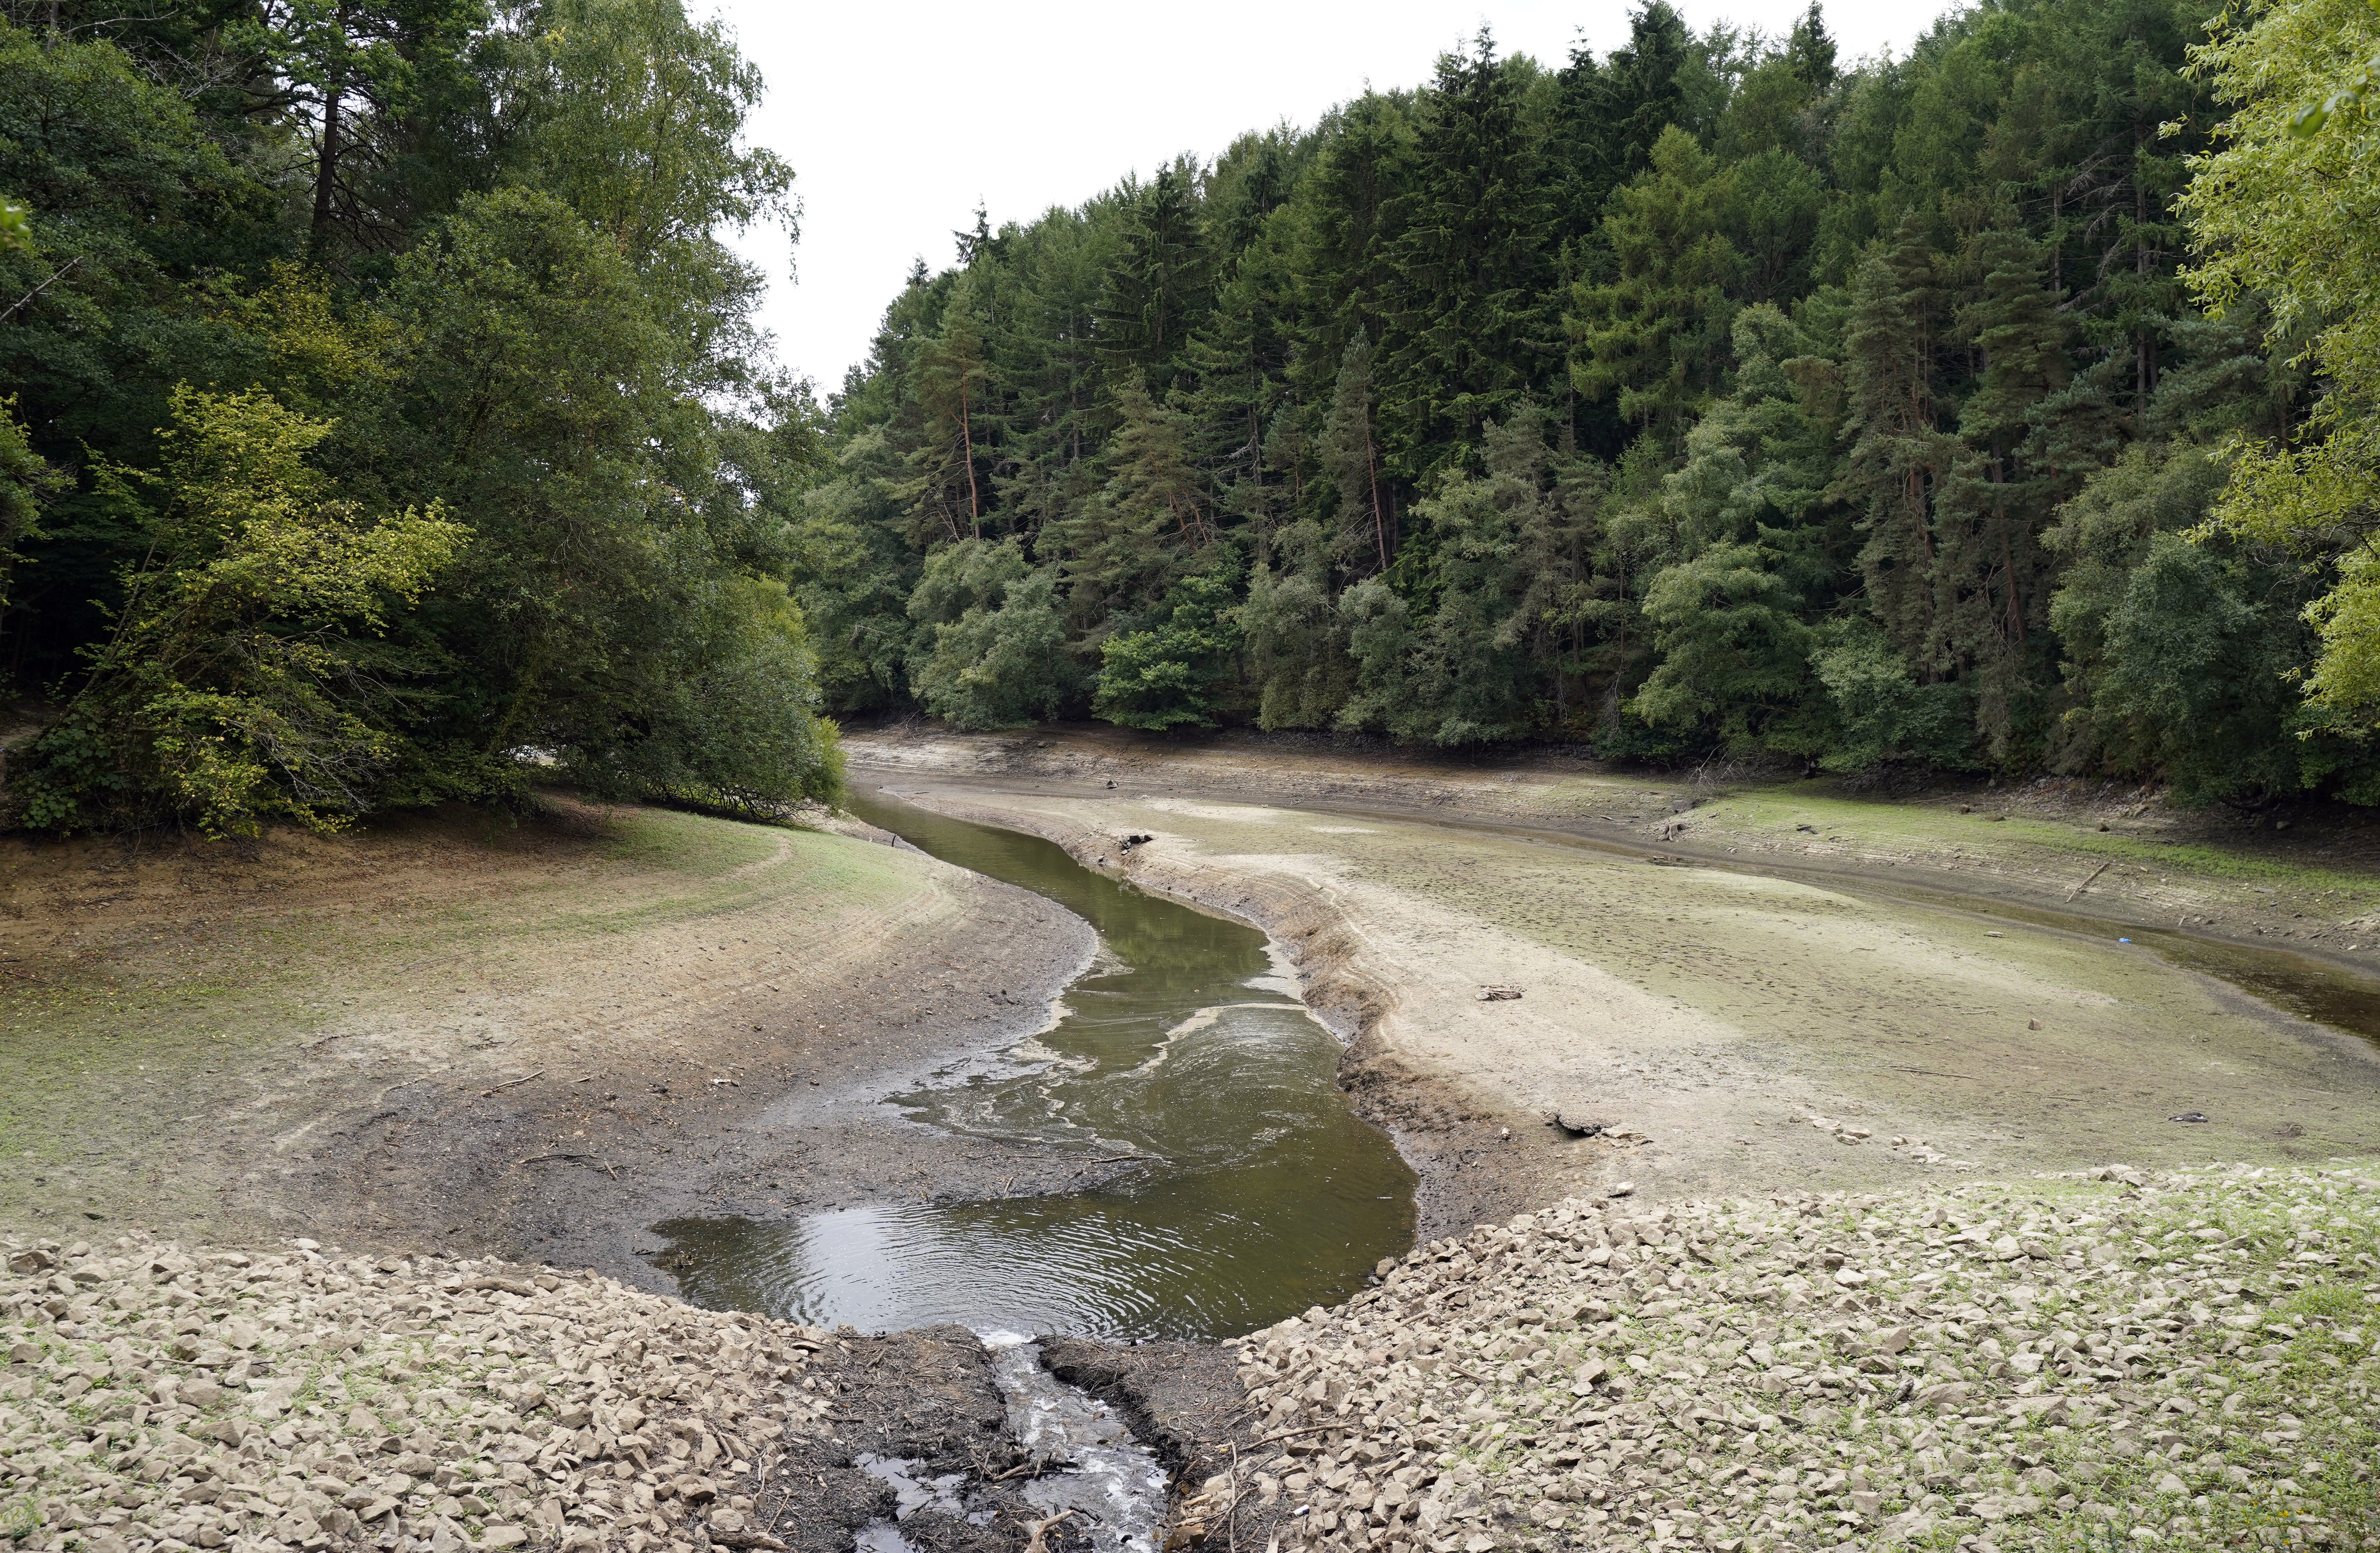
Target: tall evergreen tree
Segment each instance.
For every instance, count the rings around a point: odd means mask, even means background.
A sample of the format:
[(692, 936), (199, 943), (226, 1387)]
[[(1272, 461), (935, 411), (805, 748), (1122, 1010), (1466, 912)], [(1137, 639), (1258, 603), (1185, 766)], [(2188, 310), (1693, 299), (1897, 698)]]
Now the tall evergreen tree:
[(1559, 362), (1548, 254), (1548, 219), (1543, 162), (1522, 119), (1522, 79), (1498, 56), (1484, 29), (1468, 54), (1441, 56), (1434, 84), (1419, 103), (1409, 177), (1390, 217), (1398, 234), (1389, 255), (1395, 283), (1375, 363), (1389, 467), (1418, 483), (1467, 458), (1487, 424), (1525, 396), (1551, 386)]
[(1892, 647), (1906, 654), (1921, 680), (1941, 679), (1950, 669), (1946, 601), (1941, 597), (1937, 507), (1944, 484), (1962, 450), (1942, 425), (1941, 361), (1949, 305), (1938, 272), (1942, 260), (1913, 223), (1905, 224), (1895, 243), (1870, 255), (1854, 278), (1846, 352), (1847, 426), (1853, 440), (1835, 488), (1857, 511), (1868, 536), (1860, 555), (1870, 609)]
[(1125, 188), (1120, 203), (1115, 248), (1109, 259), (1097, 317), (1097, 344), (1102, 364), (1114, 374), (1140, 373), (1152, 389), (1162, 393), (1181, 369), (1185, 343), (1211, 306), (1213, 275), (1194, 170), (1179, 163), (1165, 165), (1147, 184)]
[(1400, 537), (1394, 497), (1394, 483), (1386, 468), (1378, 433), (1374, 355), (1368, 339), (1359, 331), (1342, 354), (1320, 441), (1321, 455), (1337, 492), (1334, 536), (1330, 548), (1341, 565), (1358, 576), (1387, 570), (1397, 550)]

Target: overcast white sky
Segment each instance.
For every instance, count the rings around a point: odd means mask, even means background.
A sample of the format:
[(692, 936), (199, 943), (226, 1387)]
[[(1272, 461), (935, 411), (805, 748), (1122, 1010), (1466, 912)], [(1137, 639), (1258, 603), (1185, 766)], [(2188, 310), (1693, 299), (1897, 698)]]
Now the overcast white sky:
[[(937, 270), (954, 262), (952, 230), (969, 226), (979, 198), (995, 226), (1082, 202), (1135, 169), (1145, 173), (1181, 151), (1210, 158), (1240, 132), (1285, 119), (1303, 126), (1371, 83), (1386, 88), (1425, 81), (1438, 55), (1488, 24), (1501, 50), (1560, 64), (1581, 36), (1601, 56), (1629, 34), (1624, 0), (1419, 3), (1415, 0), (1208, 0), (1188, 6), (1118, 4), (1113, 0), (915, 0), (786, 5), (783, 0), (711, 0), (770, 83), (749, 137), (790, 160), (805, 211), (797, 253), (776, 229), (747, 232), (739, 246), (774, 276), (764, 321), (776, 336), (779, 360), (832, 391), (865, 354), (880, 316), (917, 254)], [(1947, 7), (1942, 0), (1836, 0), (1826, 11), (1843, 59), (1906, 48)], [(1721, 18), (1781, 34), (1803, 10), (1807, 0), (1683, 0), (1681, 8), (1697, 29)]]

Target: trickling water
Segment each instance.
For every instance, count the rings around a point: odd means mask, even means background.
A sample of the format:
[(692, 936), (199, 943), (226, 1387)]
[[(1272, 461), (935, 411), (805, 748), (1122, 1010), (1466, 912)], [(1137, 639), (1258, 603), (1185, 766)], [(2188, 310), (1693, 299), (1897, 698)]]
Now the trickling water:
[(1097, 1553), (1153, 1553), (1167, 1510), (1168, 1476), (1148, 1449), (1136, 1443), (1105, 1404), (1057, 1381), (1040, 1363), (1038, 1346), (1004, 1333), (986, 1339), (993, 1351), (995, 1375), (1008, 1398), (1011, 1430), (1035, 1461), (1065, 1469), (1035, 1477), (1024, 1489), (1025, 1498), (1050, 1515), (1072, 1510), (1083, 1516)]
[(862, 1452), (854, 1458), (854, 1464), (895, 1489), (896, 1506), (892, 1519), (873, 1521), (855, 1534), (855, 1547), (862, 1553), (915, 1553), (914, 1547), (899, 1528), (917, 1510), (931, 1508), (981, 1525), (992, 1518), (990, 1510), (969, 1510), (965, 1498), (966, 1474), (955, 1473), (927, 1478), (918, 1475), (925, 1463), (915, 1458), (890, 1458)]
[[(1039, 1474), (1022, 1486), (1023, 1496), (1047, 1517), (1068, 1516), (1088, 1535), (1095, 1553), (1154, 1553), (1168, 1509), (1168, 1476), (1150, 1450), (1136, 1443), (1105, 1403), (1057, 1380), (1040, 1364), (1038, 1345), (1013, 1332), (985, 1336), (997, 1382), (1007, 1399), (1010, 1431), (1025, 1449)], [(921, 1477), (922, 1461), (862, 1453), (854, 1463), (892, 1487), (897, 1498), (893, 1519), (872, 1522), (856, 1535), (860, 1553), (916, 1553), (899, 1525), (919, 1510), (930, 1508), (982, 1524), (992, 1519), (990, 1510), (970, 1508), (965, 1474)]]
[(891, 1330), (953, 1321), (976, 1328), (1102, 1337), (1219, 1338), (1354, 1294), (1373, 1263), (1411, 1244), (1414, 1177), (1384, 1134), (1355, 1119), (1334, 1080), (1342, 1046), (1295, 998), (1296, 984), (1257, 930), (1139, 890), (1079, 865), (1054, 843), (863, 795), (851, 807), (937, 856), (1049, 896), (1087, 918), (1100, 935), (1100, 958), (1067, 994), (1054, 1027), (1006, 1051), (966, 1058), (891, 1102), (917, 1120), (974, 1135), (1052, 1144), (1093, 1160), (1135, 1159), (1121, 1180), (1081, 1192), (945, 1204), (880, 1204), (771, 1224), (742, 1219), (682, 1220), (658, 1227), (674, 1244), (682, 1293), (705, 1306), (754, 1309), (805, 1322)]

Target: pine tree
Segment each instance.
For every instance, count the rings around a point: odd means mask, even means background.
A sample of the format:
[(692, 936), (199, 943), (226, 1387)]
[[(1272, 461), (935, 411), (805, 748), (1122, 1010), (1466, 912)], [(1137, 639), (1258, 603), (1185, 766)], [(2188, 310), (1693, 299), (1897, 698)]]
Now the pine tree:
[(2039, 247), (2020, 232), (1997, 227), (1981, 235), (1974, 245), (1981, 293), (1957, 313), (1957, 329), (1983, 357), (1983, 371), (1959, 418), (1961, 451), (1941, 488), (1938, 513), (1937, 592), (1949, 613), (1940, 624), (1942, 652), (1976, 679), (1978, 717), (1992, 756), (2004, 758), (2022, 711), (2017, 703), (2046, 661), (2037, 665), (2054, 563), (2038, 542), (2059, 503), (2074, 488), (2040, 457), (2096, 420), (2095, 397), (2068, 397), (2072, 376), (2067, 357), (2068, 325), (2046, 280)]
[(1184, 370), (1172, 398), (1195, 422), (1194, 455), (1223, 515), (1260, 522), (1269, 521), (1275, 507), (1266, 487), (1265, 437), (1288, 391), (1286, 373), (1293, 349), (1294, 300), (1282, 228), (1268, 220), (1257, 236), (1237, 248), (1213, 308), (1185, 346)]
[(1291, 201), (1293, 283), (1297, 292), (1302, 349), (1291, 371), (1293, 384), (1314, 397), (1328, 395), (1330, 382), (1351, 338), (1360, 331), (1378, 340), (1387, 313), (1394, 274), (1390, 257), (1399, 231), (1395, 196), (1407, 179), (1413, 136), (1407, 105), (1382, 94), (1368, 93), (1333, 114), (1318, 134), (1322, 145)]
[(1733, 179), (1682, 129), (1665, 131), (1647, 173), (1615, 194), (1603, 230), (1614, 270), (1609, 279), (1581, 281), (1572, 288), (1567, 324), (1574, 346), (1571, 377), (1580, 395), (1591, 400), (1610, 400), (1627, 422), (1650, 429), (1665, 446), (1682, 440), (1686, 423), (1719, 382), (1735, 304), (1730, 293), (1744, 273), (1743, 259), (1726, 232)]
[(1632, 15), (1631, 42), (1612, 53), (1597, 79), (1595, 92), (1581, 105), (1590, 120), (1602, 126), (1597, 176), (1607, 194), (1650, 166), (1653, 149), (1666, 128), (1680, 122), (1684, 99), (1680, 76), (1691, 57), (1691, 36), (1682, 15), (1665, 0), (1650, 0)]
[(1938, 568), (1936, 503), (1961, 448), (1941, 426), (1939, 391), (1946, 301), (1937, 273), (1940, 259), (1913, 222), (1904, 226), (1897, 240), (1863, 262), (1852, 285), (1852, 312), (1846, 344), (1847, 424), (1853, 442), (1834, 489), (1857, 511), (1868, 537), (1859, 556), (1870, 607), (1892, 647), (1904, 654), (1925, 680), (1941, 679), (1952, 667), (1946, 636), (1949, 612)]
[(1818, 94), (1831, 91), (1837, 78), (1837, 47), (1824, 22), (1821, 0), (1812, 0), (1806, 11), (1791, 31), (1783, 56), (1795, 77)]
[(1188, 418), (1159, 403), (1139, 378), (1127, 378), (1113, 397), (1118, 422), (1102, 456), (1109, 474), (1100, 489), (1053, 528), (1076, 623), (1096, 635), (1104, 622), (1123, 621), (1150, 607), (1215, 536), (1190, 455)]
[(991, 474), (1006, 527), (1032, 533), (1075, 511), (1099, 483), (1097, 454), (1109, 415), (1099, 390), (1102, 376), (1096, 352), (1096, 308), (1102, 284), (1100, 242), (1088, 222), (1070, 213), (1059, 213), (1003, 239), (1005, 253), (998, 271), (1003, 300), (990, 333), (996, 391), (1004, 412), (1002, 465)]
[(917, 483), (911, 511), (919, 518), (940, 520), (951, 538), (982, 536), (987, 494), (979, 465), (980, 408), (992, 373), (972, 275), (961, 275), (944, 309), (940, 329), (922, 343), (915, 357), (915, 394), (924, 420), (924, 442), (909, 456)]
[(1487, 424), (1525, 396), (1552, 387), (1560, 359), (1555, 344), (1546, 169), (1523, 123), (1520, 78), (1496, 58), (1492, 40), (1483, 29), (1468, 55), (1445, 55), (1418, 114), (1410, 179), (1395, 202), (1394, 294), (1378, 348), (1379, 417), (1389, 468), (1416, 484), (1467, 458)]
[(1647, 581), (1644, 608), (1660, 660), (1631, 705), (1646, 723), (1681, 731), (1707, 728), (1732, 749), (1768, 749), (1809, 757), (1823, 752), (1827, 738), (1809, 656), (1819, 637), (1810, 622), (1838, 604), (1851, 558), (1850, 534), (1828, 508), (1824, 492), (1839, 454), (1826, 400), (1795, 382), (1788, 362), (1807, 381), (1826, 363), (1810, 354), (1813, 342), (1775, 307), (1760, 304), (1738, 315), (1733, 335), (1739, 364), (1732, 390), (1688, 434), (1684, 464), (1663, 480), (1660, 504), (1675, 543), (1674, 557)]
[(1387, 478), (1378, 437), (1372, 347), (1360, 330), (1344, 350), (1318, 447), (1338, 492), (1335, 530), (1329, 547), (1340, 565), (1359, 576), (1387, 569), (1397, 552), (1399, 537), (1392, 483)]
[(1247, 598), (1237, 612), (1260, 728), (1322, 728), (1330, 725), (1351, 694), (1354, 667), (1347, 654), (1342, 625), (1333, 606), (1330, 541), (1319, 524), (1305, 519), (1285, 526), (1251, 572)]
[(1179, 161), (1166, 165), (1146, 185), (1127, 183), (1117, 215), (1116, 248), (1108, 264), (1097, 316), (1097, 343), (1102, 364), (1112, 374), (1139, 373), (1153, 390), (1163, 392), (1180, 368), (1186, 342), (1212, 303), (1212, 265), (1199, 209), (1196, 169)]

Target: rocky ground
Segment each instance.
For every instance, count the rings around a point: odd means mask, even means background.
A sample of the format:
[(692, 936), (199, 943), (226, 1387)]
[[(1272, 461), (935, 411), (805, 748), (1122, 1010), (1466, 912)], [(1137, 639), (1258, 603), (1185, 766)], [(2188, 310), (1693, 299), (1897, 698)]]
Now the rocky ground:
[(1261, 1416), (1242, 1434), (1237, 1473), (1212, 1477), (1188, 1512), (1211, 1528), (1228, 1512), (1270, 1520), (1286, 1548), (1462, 1553), (1573, 1547), (2090, 1548), (2107, 1547), (2372, 1546), (2380, 1536), (2374, 1474), (2380, 1430), (2380, 1182), (2359, 1172), (2228, 1167), (2153, 1176), (2131, 1170), (1881, 1194), (1735, 1199), (1640, 1207), (1628, 1196), (1576, 1200), (1383, 1264), (1381, 1283), (1337, 1311), (1314, 1310), (1242, 1340), (1240, 1377)]
[(275, 1252), (206, 1251), (133, 1235), (99, 1244), (0, 1245), (0, 1544), (29, 1553), (345, 1547), (443, 1553), (509, 1548), (847, 1550), (867, 1522), (894, 1513), (894, 1486), (857, 1466), (862, 1456), (906, 1459), (918, 1475), (967, 1474), (978, 1521), (922, 1510), (902, 1528), (924, 1553), (1003, 1553), (1025, 1543), (1038, 1514), (1014, 1492), (1024, 1465), (981, 1345), (957, 1328), (870, 1338), (698, 1310), (600, 1278), (487, 1261), (346, 1254), (302, 1240)]

